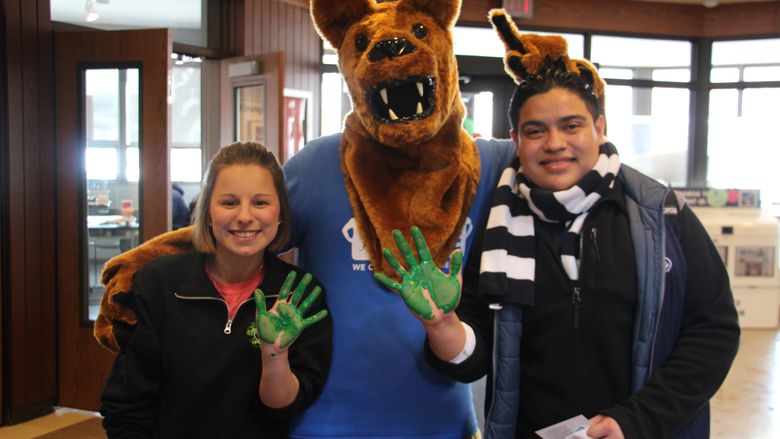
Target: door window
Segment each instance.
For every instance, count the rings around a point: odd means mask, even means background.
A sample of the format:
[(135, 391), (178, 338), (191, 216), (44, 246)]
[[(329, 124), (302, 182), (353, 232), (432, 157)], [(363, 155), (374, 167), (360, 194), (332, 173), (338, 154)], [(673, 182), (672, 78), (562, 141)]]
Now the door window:
[(100, 277), (104, 264), (111, 258), (138, 245), (139, 239), (140, 216), (138, 210), (140, 205), (139, 132), (139, 68), (87, 68), (82, 71), (83, 90), (81, 114), (84, 141), (86, 192), (85, 196), (86, 224), (87, 284), (81, 311), (82, 320), (94, 321), (97, 316), (104, 289), (100, 282)]

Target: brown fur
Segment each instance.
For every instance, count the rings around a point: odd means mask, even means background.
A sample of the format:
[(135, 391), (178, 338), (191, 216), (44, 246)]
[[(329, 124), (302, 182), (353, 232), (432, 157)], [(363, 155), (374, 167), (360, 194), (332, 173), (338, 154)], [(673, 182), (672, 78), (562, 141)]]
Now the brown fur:
[[(587, 69), (592, 75), (594, 79), (594, 95), (600, 99), (603, 109), (605, 89), (605, 83), (601, 79), (595, 66), (587, 60), (569, 59), (566, 40), (562, 37), (557, 35), (544, 36), (535, 34), (521, 34), (509, 15), (504, 9), (492, 9), (489, 13), (489, 19), (504, 44), (507, 51), (504, 58), (505, 71), (519, 84), (526, 75), (534, 75), (538, 73), (545, 59), (548, 58), (552, 61), (561, 60), (568, 71), (581, 74), (582, 69)], [(519, 71), (512, 67), (514, 59), (519, 59), (525, 71)], [(523, 47), (523, 51), (516, 50), (518, 43)]]
[[(346, 81), (352, 98), (353, 110), (346, 118), (341, 144), (341, 165), (346, 177), (347, 191), (360, 234), (366, 244), (371, 262), (377, 271), (387, 270), (381, 252), (382, 247), (391, 248), (400, 259), (391, 236), (392, 229), (399, 229), (408, 236), (412, 225), (420, 226), (436, 262), (442, 265), (457, 241), (474, 197), (479, 179), (479, 158), (474, 140), (461, 128), (464, 112), (459, 91), (457, 65), (452, 48), (451, 29), (460, 11), (460, 0), (405, 0), (377, 3), (373, 0), (311, 0), (311, 14), (318, 32), (338, 50), (341, 73)], [(131, 291), (133, 273), (145, 263), (157, 256), (191, 248), (188, 229), (165, 234), (109, 261), (102, 277), (107, 289), (99, 317), (95, 324), (95, 335), (101, 344), (116, 352), (118, 348), (112, 329), (113, 319), (135, 325), (135, 317), (131, 311), (112, 301), (113, 296)], [(410, 77), (431, 77), (435, 83), (431, 113), (425, 117), (397, 122), (384, 121), (373, 114), (368, 91), (384, 82), (400, 81)], [(372, 62), (367, 55), (378, 43), (393, 38), (409, 40), (415, 47), (409, 53)], [(368, 49), (360, 53), (355, 43), (357, 34), (365, 35)], [(428, 31), (425, 37), (413, 34), (415, 24), (423, 24)]]
[[(461, 128), (464, 112), (459, 92), (457, 65), (452, 48), (451, 31), (460, 9), (460, 1), (402, 0), (377, 4), (372, 0), (349, 1), (350, 12), (345, 13), (341, 0), (313, 0), (312, 15), (316, 28), (338, 50), (340, 70), (348, 84), (354, 110), (347, 115), (341, 143), (342, 167), (346, 175), (347, 190), (360, 234), (366, 244), (369, 256), (375, 270), (389, 272), (381, 253), (383, 247), (396, 250), (391, 235), (392, 229), (399, 229), (408, 235), (411, 225), (421, 227), (436, 263), (443, 263), (457, 240), (475, 193), (479, 178), (479, 160), (473, 139)], [(387, 123), (374, 115), (368, 92), (379, 84), (420, 76), (433, 77), (435, 84), (434, 111), (427, 117), (401, 123)], [(411, 42), (416, 49), (407, 55), (372, 62), (368, 55), (378, 43), (395, 38)], [(429, 32), (423, 39), (412, 33), (414, 24), (423, 24)], [(367, 49), (361, 52), (354, 44), (359, 34), (367, 37)]]
[(178, 253), (192, 249), (191, 234), (191, 227), (187, 227), (160, 235), (146, 242), (142, 245), (109, 260), (105, 265), (101, 277), (101, 281), (105, 286), (105, 293), (101, 302), (99, 314), (95, 322), (93, 333), (100, 344), (114, 352), (119, 352), (119, 347), (113, 332), (113, 321), (118, 320), (133, 326), (136, 322), (136, 315), (132, 310), (113, 300), (118, 296), (132, 292), (132, 277), (135, 272), (148, 262), (161, 255)]

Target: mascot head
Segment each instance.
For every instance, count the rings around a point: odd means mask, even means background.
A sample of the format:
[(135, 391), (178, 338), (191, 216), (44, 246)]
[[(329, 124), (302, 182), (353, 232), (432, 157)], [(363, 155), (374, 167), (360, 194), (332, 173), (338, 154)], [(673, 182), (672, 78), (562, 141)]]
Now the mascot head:
[(598, 99), (600, 107), (604, 109), (605, 90), (606, 86), (605, 82), (601, 79), (595, 66), (586, 59), (569, 59), (566, 40), (558, 35), (543, 36), (535, 34), (521, 34), (509, 15), (504, 9), (494, 9), (489, 12), (489, 20), (504, 44), (506, 51), (504, 58), (505, 70), (516, 83), (520, 84), (527, 78), (540, 74), (541, 70), (547, 66), (552, 65), (558, 70), (574, 73), (582, 78), (586, 84), (591, 87), (593, 95)]
[(460, 10), (461, 0), (402, 0), (377, 3), (373, 0), (311, 0), (311, 13), (317, 30), (338, 52), (340, 70), (346, 81), (352, 99), (353, 111), (369, 136), (385, 146), (400, 148), (426, 141), (438, 133), (444, 123), (455, 114), (461, 120), (464, 111), (459, 92), (457, 66), (452, 47), (451, 29), (456, 21)]

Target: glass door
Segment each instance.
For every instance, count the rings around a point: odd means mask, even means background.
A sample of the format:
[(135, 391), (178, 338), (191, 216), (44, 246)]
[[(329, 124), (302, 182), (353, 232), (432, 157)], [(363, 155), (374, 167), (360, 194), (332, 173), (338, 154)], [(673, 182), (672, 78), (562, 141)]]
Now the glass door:
[(103, 295), (100, 274), (107, 260), (170, 228), (171, 214), (171, 192), (169, 174), (169, 154), (168, 108), (171, 43), (169, 30), (63, 32), (55, 34), (57, 177), (56, 210), (57, 215), (59, 367), (59, 405), (90, 410), (99, 408), (99, 395), (113, 362), (113, 355), (98, 344), (93, 335), (93, 327)]
[(139, 159), (141, 146), (139, 141), (140, 77), (140, 67), (116, 68), (89, 68), (81, 69), (82, 94), (79, 98), (85, 145), (86, 211), (86, 231), (88, 288), (83, 291), (80, 307), (82, 322), (95, 322), (104, 291), (100, 278), (103, 265), (111, 258), (138, 245), (141, 225), (138, 208), (140, 199), (140, 174)]

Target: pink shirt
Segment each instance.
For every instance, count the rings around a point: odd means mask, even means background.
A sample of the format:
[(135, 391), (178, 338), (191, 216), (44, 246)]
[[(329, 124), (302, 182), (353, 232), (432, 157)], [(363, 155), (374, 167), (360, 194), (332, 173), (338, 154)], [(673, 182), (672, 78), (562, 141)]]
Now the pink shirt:
[(265, 269), (264, 264), (251, 278), (245, 281), (237, 283), (226, 283), (219, 281), (209, 270), (206, 266), (206, 274), (228, 306), (228, 318), (233, 319), (239, 307), (243, 302), (252, 297), (253, 292), (259, 285), (264, 277)]

